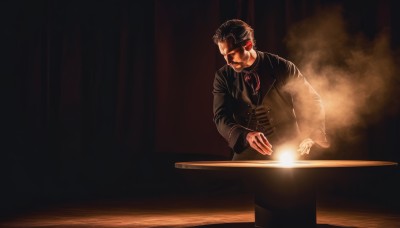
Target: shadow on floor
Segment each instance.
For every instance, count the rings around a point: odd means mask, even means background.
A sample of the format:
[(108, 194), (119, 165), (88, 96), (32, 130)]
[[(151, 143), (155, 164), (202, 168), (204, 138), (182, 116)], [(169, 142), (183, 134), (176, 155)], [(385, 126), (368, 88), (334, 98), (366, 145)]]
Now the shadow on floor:
[[(193, 226), (189, 228), (221, 228), (225, 227), (236, 228), (254, 228), (254, 223), (252, 222), (245, 222), (243, 223), (230, 223), (212, 224), (207, 225)], [(316, 228), (354, 228), (356, 227), (346, 226), (340, 226), (325, 224), (317, 224)]]
[(189, 227), (192, 228), (220, 228), (224, 227), (241, 228), (254, 228), (254, 223), (252, 222), (245, 222), (241, 223), (228, 223), (214, 224), (204, 225)]
[(339, 226), (335, 225), (323, 224), (317, 224), (317, 228), (355, 228), (357, 227), (349, 226)]

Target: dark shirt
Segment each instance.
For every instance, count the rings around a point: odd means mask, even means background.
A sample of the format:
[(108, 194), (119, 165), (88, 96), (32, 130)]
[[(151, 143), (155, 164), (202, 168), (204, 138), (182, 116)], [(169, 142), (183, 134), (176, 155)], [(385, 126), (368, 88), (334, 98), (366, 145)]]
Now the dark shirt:
[[(219, 132), (226, 140), (235, 153), (239, 153), (249, 147), (245, 137), (249, 131), (262, 131), (273, 146), (290, 142), (296, 142), (307, 137), (314, 138), (325, 138), (325, 114), (320, 97), (293, 63), (276, 55), (264, 52), (257, 51), (257, 57), (253, 65), (240, 72), (236, 72), (226, 64), (216, 72), (213, 87), (213, 103), (214, 121)], [(249, 79), (249, 74), (255, 74), (256, 78)], [(259, 85), (257, 88), (257, 80), (259, 80)]]

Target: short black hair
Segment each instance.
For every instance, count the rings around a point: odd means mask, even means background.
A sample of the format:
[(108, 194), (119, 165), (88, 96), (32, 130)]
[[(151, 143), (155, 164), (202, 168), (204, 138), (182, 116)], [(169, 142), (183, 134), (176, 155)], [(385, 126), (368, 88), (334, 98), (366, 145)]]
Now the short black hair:
[(213, 40), (215, 44), (219, 44), (217, 43), (220, 42), (228, 40), (229, 38), (233, 40), (235, 46), (245, 42), (249, 40), (251, 40), (253, 44), (254, 47), (255, 45), (254, 32), (253, 30), (248, 24), (241, 20), (237, 19), (232, 19), (223, 23), (216, 31), (213, 37)]

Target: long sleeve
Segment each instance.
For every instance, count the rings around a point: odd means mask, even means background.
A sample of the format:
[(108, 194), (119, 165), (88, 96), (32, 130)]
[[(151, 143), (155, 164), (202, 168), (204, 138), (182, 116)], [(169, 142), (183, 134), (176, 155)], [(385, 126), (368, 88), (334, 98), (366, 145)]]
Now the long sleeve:
[(227, 81), (220, 72), (217, 72), (214, 79), (213, 88), (213, 109), (214, 117), (213, 119), (218, 131), (226, 140), (234, 152), (240, 152), (245, 149), (248, 145), (245, 139), (247, 133), (252, 131), (239, 124), (234, 120), (233, 107), (234, 100), (229, 90)]
[(292, 100), (294, 109), (299, 126), (303, 137), (309, 137), (318, 142), (327, 141), (325, 135), (325, 112), (322, 101), (320, 96), (311, 85), (294, 64), (289, 61), (287, 61), (286, 73), (289, 75), (287, 83), (283, 89), (287, 91), (292, 95)]

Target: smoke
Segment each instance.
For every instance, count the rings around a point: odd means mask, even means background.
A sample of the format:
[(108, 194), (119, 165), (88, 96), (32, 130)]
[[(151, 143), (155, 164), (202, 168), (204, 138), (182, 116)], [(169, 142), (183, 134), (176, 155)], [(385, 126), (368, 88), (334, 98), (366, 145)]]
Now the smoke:
[(398, 102), (394, 97), (395, 87), (398, 83), (395, 77), (396, 67), (393, 54), (390, 49), (390, 40), (388, 34), (385, 30), (370, 40), (362, 34), (354, 34), (354, 31), (347, 31), (346, 24), (342, 16), (340, 7), (323, 10), (312, 17), (293, 26), (290, 30), (286, 39), (287, 44), (291, 58), (322, 97), (326, 113), (327, 133), (345, 129), (349, 131), (353, 129), (367, 126), (397, 112)]

